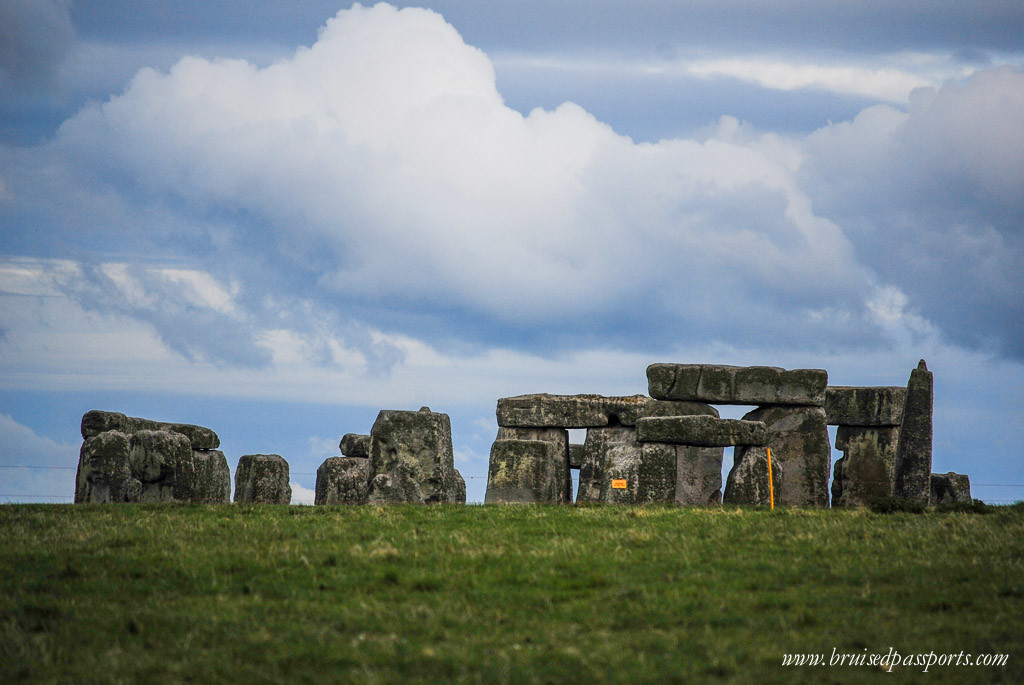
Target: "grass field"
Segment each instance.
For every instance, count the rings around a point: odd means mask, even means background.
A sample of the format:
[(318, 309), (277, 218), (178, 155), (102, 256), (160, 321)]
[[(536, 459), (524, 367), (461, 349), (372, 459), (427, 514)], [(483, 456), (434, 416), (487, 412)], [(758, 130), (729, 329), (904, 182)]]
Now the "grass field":
[[(0, 683), (16, 682), (849, 682), (1024, 682), (1024, 506), (1002, 507), (991, 513), (876, 514), (866, 511), (571, 507), (413, 506), (332, 508), (165, 505), (3, 505), (0, 513)], [(920, 653), (1007, 654), (1004, 666), (896, 666), (889, 675), (872, 666), (782, 666), (785, 653), (886, 654), (892, 647), (902, 656)]]

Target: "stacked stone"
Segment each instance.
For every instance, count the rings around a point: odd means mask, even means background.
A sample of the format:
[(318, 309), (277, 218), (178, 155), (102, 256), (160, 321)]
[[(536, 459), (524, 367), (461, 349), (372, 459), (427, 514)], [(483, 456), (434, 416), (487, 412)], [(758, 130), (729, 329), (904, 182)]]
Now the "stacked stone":
[(253, 454), (242, 456), (236, 466), (234, 503), (253, 504), (290, 504), (292, 493), (290, 482), (290, 470), (287, 461), (278, 454)]
[(365, 504), (369, 497), (370, 463), (369, 459), (371, 440), (370, 435), (345, 434), (338, 445), (343, 457), (329, 457), (318, 467), (315, 488), (315, 505)]
[(899, 432), (907, 390), (901, 386), (857, 387), (831, 386), (826, 389), (825, 411), (827, 424), (838, 426), (835, 446), (845, 454), (835, 462), (831, 489), (833, 506), (848, 506), (867, 503), (872, 498), (889, 496), (893, 494)]
[(220, 444), (218, 435), (208, 428), (188, 424), (166, 423), (128, 416), (120, 413), (93, 410), (82, 417), (81, 432), (84, 440), (81, 450), (76, 479), (75, 502), (185, 502), (226, 503), (230, 501), (230, 471), (224, 454), (216, 449)]
[[(720, 424), (703, 419), (704, 426), (693, 421), (679, 425), (681, 432), (677, 440), (717, 440), (716, 444), (736, 446), (734, 464), (727, 481), (724, 499), (726, 503), (761, 504), (768, 502), (767, 447), (772, 451), (772, 476), (776, 504), (827, 506), (831, 455), (824, 410), (827, 371), (814, 369), (787, 370), (774, 367), (744, 367), (696, 364), (654, 364), (647, 368), (650, 395), (656, 399), (731, 405), (755, 405), (759, 408), (746, 414), (741, 422)], [(763, 439), (756, 424), (764, 424)]]

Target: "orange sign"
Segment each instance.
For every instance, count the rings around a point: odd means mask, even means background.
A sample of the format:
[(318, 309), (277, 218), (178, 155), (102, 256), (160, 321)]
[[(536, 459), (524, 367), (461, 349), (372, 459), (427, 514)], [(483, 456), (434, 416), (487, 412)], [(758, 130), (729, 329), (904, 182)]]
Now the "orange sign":
[(614, 489), (627, 489), (627, 479), (611, 479), (611, 487)]

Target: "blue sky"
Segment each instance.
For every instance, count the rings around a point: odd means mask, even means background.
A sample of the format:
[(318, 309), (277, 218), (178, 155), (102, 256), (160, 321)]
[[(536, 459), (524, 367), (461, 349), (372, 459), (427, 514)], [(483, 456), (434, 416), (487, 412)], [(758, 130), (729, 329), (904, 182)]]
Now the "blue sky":
[[(0, 11), (0, 463), (74, 467), (81, 413), (94, 408), (210, 426), (219, 433), (231, 466), (245, 453), (277, 452), (291, 462), (298, 498), (311, 497), (315, 469), (347, 432), (368, 432), (378, 409), (430, 407), (451, 414), (457, 465), (467, 478), (470, 500), (482, 500), (496, 398), (530, 392), (628, 394), (646, 391), (645, 366), (667, 361), (825, 368), (836, 385), (899, 385), (923, 357), (936, 376), (935, 470), (967, 472), (985, 500), (1022, 499), (1024, 478), (1024, 465), (1009, 441), (1024, 428), (1024, 128), (1024, 10), (1015, 2), (443, 2), (366, 6), (335, 2), (127, 2), (77, 3), (12, 0)], [(69, 496), (74, 471), (0, 469), (0, 499)]]

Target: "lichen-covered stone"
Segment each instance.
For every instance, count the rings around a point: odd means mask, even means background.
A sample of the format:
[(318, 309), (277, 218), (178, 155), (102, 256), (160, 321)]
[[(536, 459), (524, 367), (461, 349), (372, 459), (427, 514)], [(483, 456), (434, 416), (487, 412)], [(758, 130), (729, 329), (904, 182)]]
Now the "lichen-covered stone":
[(192, 501), (201, 503), (220, 504), (231, 503), (231, 478), (230, 469), (225, 455), (220, 450), (193, 450), (192, 454), (195, 471), (195, 484)]
[(368, 459), (370, 455), (371, 445), (371, 436), (358, 434), (348, 433), (343, 436), (339, 444), (341, 454), (347, 457), (356, 458)]
[(140, 502), (188, 502), (193, 501), (197, 483), (195, 465), (190, 441), (184, 435), (160, 430), (139, 430), (132, 434), (129, 441), (129, 459), (133, 476), (141, 482)]
[[(568, 431), (562, 428), (534, 428), (498, 426), (496, 440), (539, 440), (552, 443), (554, 446), (552, 454), (558, 466), (558, 473), (564, 473), (564, 481), (563, 486), (564, 492), (563, 499), (568, 502), (572, 500), (572, 484), (570, 471), (571, 465), (571, 460)], [(562, 469), (562, 463), (566, 463), (566, 467)]]
[(364, 504), (369, 500), (370, 477), (370, 459), (347, 457), (329, 457), (317, 469), (314, 501), (316, 505), (349, 505)]
[(236, 468), (234, 502), (240, 503), (290, 504), (292, 492), (290, 484), (289, 465), (281, 456), (273, 454), (242, 455)]
[(784, 477), (774, 460), (772, 462), (772, 483), (769, 484), (767, 448), (759, 446), (737, 448), (733, 466), (728, 476), (722, 503), (736, 505), (770, 505), (771, 486), (774, 486), (776, 495), (775, 501), (778, 505), (778, 487), (783, 486)]
[(844, 452), (844, 457), (838, 460), (833, 473), (832, 494), (832, 506), (848, 506), (868, 503), (872, 498), (893, 496), (894, 474), (898, 433), (899, 429), (895, 426), (843, 426), (837, 429), (835, 448)]
[(570, 468), (577, 469), (581, 468), (584, 460), (585, 452), (585, 446), (582, 444), (569, 444), (569, 464)]
[(76, 480), (75, 503), (137, 502), (141, 491), (141, 485), (137, 479), (132, 476), (129, 455), (129, 436), (118, 431), (106, 431), (85, 439), (81, 448)]
[(917, 368), (911, 372), (899, 435), (895, 471), (894, 496), (928, 504), (931, 494), (933, 387), (933, 375), (927, 368), (925, 361), (921, 360)]
[(570, 395), (532, 394), (499, 399), (496, 412), (498, 425), (510, 427), (551, 427), (574, 429), (615, 425), (633, 426), (652, 399), (642, 395), (619, 397), (610, 397), (588, 394)]
[(81, 429), (82, 437), (86, 439), (107, 431), (114, 430), (130, 435), (140, 431), (166, 431), (183, 435), (190, 441), (192, 450), (211, 450), (219, 447), (220, 441), (216, 433), (209, 428), (188, 424), (159, 422), (141, 418), (129, 417), (121, 413), (92, 410), (83, 415)]
[(831, 447), (828, 435), (824, 409), (820, 407), (794, 407), (772, 406), (759, 408), (743, 416), (746, 420), (763, 422), (767, 429), (767, 446), (771, 448), (773, 465), (780, 472), (782, 484), (775, 487), (775, 504), (802, 506), (829, 506), (829, 478), (831, 470)]
[[(644, 445), (638, 441), (635, 429), (624, 425), (588, 429), (583, 460), (580, 470), (576, 501), (581, 503), (596, 502), (633, 504), (662, 501), (671, 502), (675, 495), (676, 461), (674, 450), (644, 449)], [(625, 487), (615, 487), (617, 483)]]
[(647, 417), (639, 419), (636, 428), (640, 442), (656, 442), (708, 447), (720, 447), (738, 445), (764, 445), (766, 440), (766, 429), (763, 423), (751, 420), (721, 419), (711, 415), (695, 415), (689, 416)]
[(637, 472), (636, 494), (635, 503), (639, 504), (654, 503), (670, 503), (677, 500), (678, 470), (678, 459), (676, 446), (656, 443), (639, 443), (641, 447), (639, 466)]
[(491, 447), (485, 503), (526, 503), (559, 504), (566, 502), (565, 480), (568, 470), (567, 453), (554, 442), (542, 440), (509, 440), (495, 440)]
[[(722, 472), (724, 449), (720, 447), (702, 447), (682, 445), (674, 445), (677, 462), (677, 479), (675, 491), (675, 500), (678, 504), (695, 506), (718, 505), (722, 503)], [(659, 443), (645, 443), (645, 447), (649, 445), (655, 445)]]
[(969, 477), (966, 475), (949, 472), (944, 474), (932, 473), (930, 479), (930, 503), (933, 505), (955, 503), (972, 503), (972, 498)]
[(658, 400), (678, 400), (704, 402), (715, 404), (784, 405), (824, 406), (827, 371), (817, 369), (805, 369), (787, 370), (775, 367), (746, 367), (700, 364), (652, 364), (647, 370), (650, 396)]
[(375, 504), (424, 504), (424, 495), (414, 475), (402, 467), (392, 472), (376, 474), (371, 480), (369, 487), (369, 502)]
[(642, 417), (664, 417), (687, 416), (706, 415), (718, 418), (719, 414), (718, 410), (708, 404), (701, 402), (670, 400), (653, 400), (644, 408)]
[(855, 387), (839, 386), (827, 386), (825, 397), (826, 420), (829, 425), (850, 426), (899, 426), (902, 420), (903, 406), (905, 402), (907, 389), (901, 386)]
[[(432, 412), (425, 408), (419, 411), (384, 410), (380, 412), (371, 430), (370, 470), (373, 475), (370, 488), (370, 502), (382, 501), (393, 502), (396, 496), (412, 496), (417, 489), (419, 500), (400, 500), (415, 503), (437, 503), (456, 502), (459, 490), (454, 465), (450, 420), (447, 414)], [(390, 480), (378, 480), (379, 475), (390, 475)], [(417, 487), (411, 489), (406, 480), (412, 480)], [(378, 492), (378, 486), (385, 489)]]

